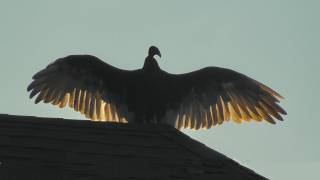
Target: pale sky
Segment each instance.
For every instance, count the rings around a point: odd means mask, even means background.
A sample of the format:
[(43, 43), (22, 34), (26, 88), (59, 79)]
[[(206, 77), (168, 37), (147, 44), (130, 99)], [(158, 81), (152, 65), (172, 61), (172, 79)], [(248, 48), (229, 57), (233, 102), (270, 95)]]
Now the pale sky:
[(171, 73), (184, 73), (208, 66), (227, 67), (245, 74), (271, 87), (286, 98), (280, 103), (288, 113), (284, 121), (273, 125), (266, 123), (244, 123), (240, 125), (230, 122), (211, 129), (198, 131), (184, 130), (186, 134), (237, 161), (260, 174), (274, 180), (319, 179), (320, 164), (319, 119), (315, 116), (319, 115), (320, 89), (319, 73), (320, 61), (320, 34), (320, 1), (312, 0), (233, 0), (187, 1), (167, 0), (155, 1), (149, 0), (141, 1), (77, 0), (58, 0), (52, 1), (36, 0), (24, 1), (0, 0), (0, 103), (0, 113), (80, 119), (85, 119), (69, 108), (62, 109), (46, 104), (35, 105), (29, 98), (26, 88), (33, 74), (57, 58), (72, 54), (92, 54), (119, 68), (134, 69), (142, 67), (149, 45), (158, 46), (162, 54), (159, 64), (165, 70)]

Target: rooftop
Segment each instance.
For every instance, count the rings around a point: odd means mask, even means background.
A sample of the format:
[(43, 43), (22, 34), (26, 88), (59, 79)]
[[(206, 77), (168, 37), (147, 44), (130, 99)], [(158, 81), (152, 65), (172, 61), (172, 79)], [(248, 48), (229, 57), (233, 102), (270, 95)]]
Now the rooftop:
[(0, 114), (0, 179), (15, 179), (32, 180), (36, 179), (55, 180), (99, 180), (103, 179), (126, 180), (130, 179), (143, 180), (167, 180), (171, 179), (175, 180), (212, 179), (262, 180), (266, 179), (222, 154), (207, 147), (203, 144), (192, 139), (178, 130), (168, 125), (142, 124), (124, 124), (88, 121), (82, 120), (70, 120), (58, 118), (44, 118), (28, 116), (17, 116)]

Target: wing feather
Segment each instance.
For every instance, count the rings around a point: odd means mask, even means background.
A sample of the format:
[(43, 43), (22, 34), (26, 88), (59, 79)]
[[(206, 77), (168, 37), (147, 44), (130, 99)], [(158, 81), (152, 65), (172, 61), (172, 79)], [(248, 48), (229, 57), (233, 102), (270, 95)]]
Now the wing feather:
[(211, 127), (211, 123), (212, 121), (209, 109), (207, 109), (203, 112), (205, 112), (205, 117), (206, 115), (205, 119), (206, 117), (205, 121), (204, 128), (209, 129)]
[(211, 111), (211, 113), (213, 121), (213, 126), (217, 124), (218, 124), (218, 114), (216, 108), (216, 106), (215, 105), (211, 105), (210, 107)]
[(87, 91), (86, 94), (85, 103), (84, 112), (87, 118), (90, 118), (90, 109), (92, 108), (91, 105), (91, 99), (92, 101), (91, 96), (92, 96), (90, 92), (91, 91)]
[(180, 129), (185, 126), (184, 125), (183, 123), (185, 123), (183, 121), (183, 117), (179, 114), (178, 113), (178, 117), (176, 121), (177, 121), (177, 125), (178, 129)]
[(225, 121), (229, 121), (230, 119), (230, 113), (228, 105), (228, 102), (226, 102), (222, 100), (224, 115), (224, 119)]
[(89, 119), (95, 120), (95, 118), (93, 117), (95, 113), (95, 95), (93, 93), (89, 92), (89, 100), (90, 98), (89, 104), (88, 102), (90, 108), (89, 108), (87, 112), (89, 117)]
[(219, 96), (216, 106), (218, 113), (218, 123), (221, 124), (223, 123), (224, 119), (223, 105), (221, 104), (223, 103), (222, 100), (221, 96)]
[(70, 94), (69, 96), (69, 93), (67, 93), (65, 94), (64, 95), (62, 99), (59, 104), (59, 107), (62, 108), (66, 106), (68, 102)]
[(75, 97), (76, 89), (75, 87), (70, 94), (69, 102), (69, 106), (70, 108), (74, 108)]
[(97, 97), (96, 102), (96, 114), (97, 120), (105, 119), (104, 118), (102, 115), (102, 110), (101, 112), (102, 106), (103, 104), (101, 99), (99, 98), (101, 97)]
[(82, 95), (81, 90), (82, 89), (76, 88), (75, 94), (74, 109), (76, 111), (80, 111), (80, 106), (82, 101), (81, 100), (81, 93)]

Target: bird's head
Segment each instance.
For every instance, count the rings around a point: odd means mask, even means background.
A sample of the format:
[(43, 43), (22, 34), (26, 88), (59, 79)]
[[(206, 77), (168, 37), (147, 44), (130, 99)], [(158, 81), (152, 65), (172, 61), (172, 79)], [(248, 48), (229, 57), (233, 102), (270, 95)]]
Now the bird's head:
[(149, 48), (148, 55), (149, 57), (153, 57), (154, 55), (158, 55), (161, 59), (161, 54), (158, 48), (154, 46), (152, 46)]

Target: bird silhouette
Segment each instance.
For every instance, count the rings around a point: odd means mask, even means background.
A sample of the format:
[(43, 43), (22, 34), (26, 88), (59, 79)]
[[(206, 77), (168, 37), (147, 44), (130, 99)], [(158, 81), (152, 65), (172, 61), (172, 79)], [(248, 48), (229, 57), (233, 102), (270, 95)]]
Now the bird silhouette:
[(79, 112), (89, 119), (103, 121), (138, 123), (164, 123), (169, 124), (179, 129), (184, 128), (198, 129), (203, 128), (209, 128), (227, 121), (231, 119), (238, 123), (251, 120), (264, 121), (275, 124), (275, 119), (283, 120), (282, 115), (287, 114), (278, 104), (282, 96), (267, 86), (247, 76), (232, 70), (218, 67), (207, 67), (193, 72), (182, 74), (171, 74), (165, 71), (161, 70), (154, 56), (162, 57), (159, 50), (156, 46), (151, 46), (142, 68), (135, 70), (124, 70), (114, 67), (91, 55), (72, 55), (58, 59), (33, 76), (33, 80), (27, 88), (30, 92), (30, 99), (36, 95), (35, 104), (41, 101), (62, 107), (68, 106)]

